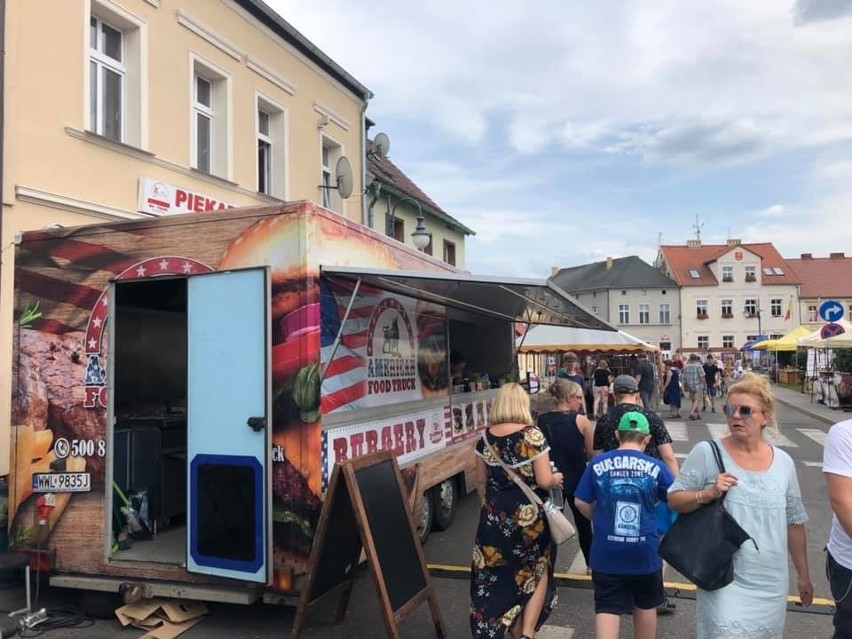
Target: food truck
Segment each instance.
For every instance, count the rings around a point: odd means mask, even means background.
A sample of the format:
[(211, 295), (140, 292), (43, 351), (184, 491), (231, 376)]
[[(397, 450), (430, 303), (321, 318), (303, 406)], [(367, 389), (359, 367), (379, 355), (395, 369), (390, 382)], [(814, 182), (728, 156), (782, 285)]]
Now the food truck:
[[(292, 603), (303, 580), (327, 481), (335, 464), (377, 450), (393, 449), (401, 466), (423, 537), (431, 526), (450, 526), (458, 494), (472, 489), (473, 445), (501, 381), (516, 376), (515, 323), (526, 322), (609, 328), (546, 281), (472, 276), (309, 202), (294, 203), (24, 233), (16, 245), (11, 471), (9, 477), (9, 531), (11, 547), (49, 557), (52, 585), (102, 592), (125, 592), (249, 603), (258, 599)], [(467, 372), (452, 380), (450, 352), (463, 352)]]

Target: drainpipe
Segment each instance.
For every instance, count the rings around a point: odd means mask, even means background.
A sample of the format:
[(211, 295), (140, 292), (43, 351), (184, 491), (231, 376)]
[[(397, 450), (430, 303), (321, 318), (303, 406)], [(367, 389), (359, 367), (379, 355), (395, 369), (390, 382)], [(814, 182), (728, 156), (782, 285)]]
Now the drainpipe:
[(367, 228), (374, 228), (374, 207), (380, 196), (382, 188), (382, 184), (375, 180), (368, 190), (372, 195), (372, 196), (367, 209)]
[(364, 195), (366, 194), (367, 154), (367, 139), (366, 112), (369, 101), (373, 94), (368, 92), (364, 97), (364, 102), (361, 111), (361, 142), (360, 154), (361, 176), (361, 203), (362, 223), (370, 227), (367, 205)]

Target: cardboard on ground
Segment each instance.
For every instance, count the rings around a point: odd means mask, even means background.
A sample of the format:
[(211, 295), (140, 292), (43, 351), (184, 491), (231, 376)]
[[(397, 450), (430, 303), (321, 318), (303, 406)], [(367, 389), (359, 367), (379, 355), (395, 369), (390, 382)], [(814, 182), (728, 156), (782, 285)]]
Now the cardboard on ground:
[(124, 628), (129, 625), (147, 632), (138, 639), (173, 639), (200, 622), (209, 611), (203, 602), (191, 602), (159, 598), (155, 598), (124, 605), (114, 612)]

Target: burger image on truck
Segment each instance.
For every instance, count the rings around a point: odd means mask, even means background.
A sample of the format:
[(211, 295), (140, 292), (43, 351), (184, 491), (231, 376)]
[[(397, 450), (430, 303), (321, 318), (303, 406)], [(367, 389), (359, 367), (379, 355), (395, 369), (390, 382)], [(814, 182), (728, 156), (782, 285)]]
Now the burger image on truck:
[[(516, 373), (515, 322), (534, 322), (612, 330), (548, 282), (472, 276), (310, 202), (23, 233), (16, 247), (11, 470), (9, 478), (9, 535), (11, 548), (52, 551), (51, 584), (71, 588), (251, 603), (259, 599), (294, 604), (305, 575), (325, 490), (334, 465), (379, 450), (393, 450), (405, 476), (422, 541), (433, 526), (443, 529), (452, 524), (457, 496), (473, 488), (473, 443), (486, 423), (498, 380)], [(450, 379), (450, 349), (462, 350), (475, 383), (455, 386)]]

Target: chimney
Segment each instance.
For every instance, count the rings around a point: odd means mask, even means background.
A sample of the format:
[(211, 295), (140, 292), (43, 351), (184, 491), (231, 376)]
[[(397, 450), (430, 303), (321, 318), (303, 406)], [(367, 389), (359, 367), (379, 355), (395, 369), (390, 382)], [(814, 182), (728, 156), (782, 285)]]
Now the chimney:
[(613, 264), (613, 258), (608, 256), (606, 259), (606, 269), (609, 270), (612, 268)]
[(551, 269), (551, 277), (556, 276), (560, 269), (556, 266), (552, 266)]
[(812, 253), (801, 253), (800, 258), (803, 260), (811, 260), (814, 258), (813, 257)]
[(830, 260), (841, 260), (845, 258), (845, 253), (843, 252), (831, 252), (829, 256)]
[(741, 245), (741, 239), (740, 239), (731, 238), (727, 239), (727, 247), (733, 247)]
[(699, 239), (688, 239), (687, 242), (687, 247), (690, 249), (696, 249), (701, 248), (701, 240)]

